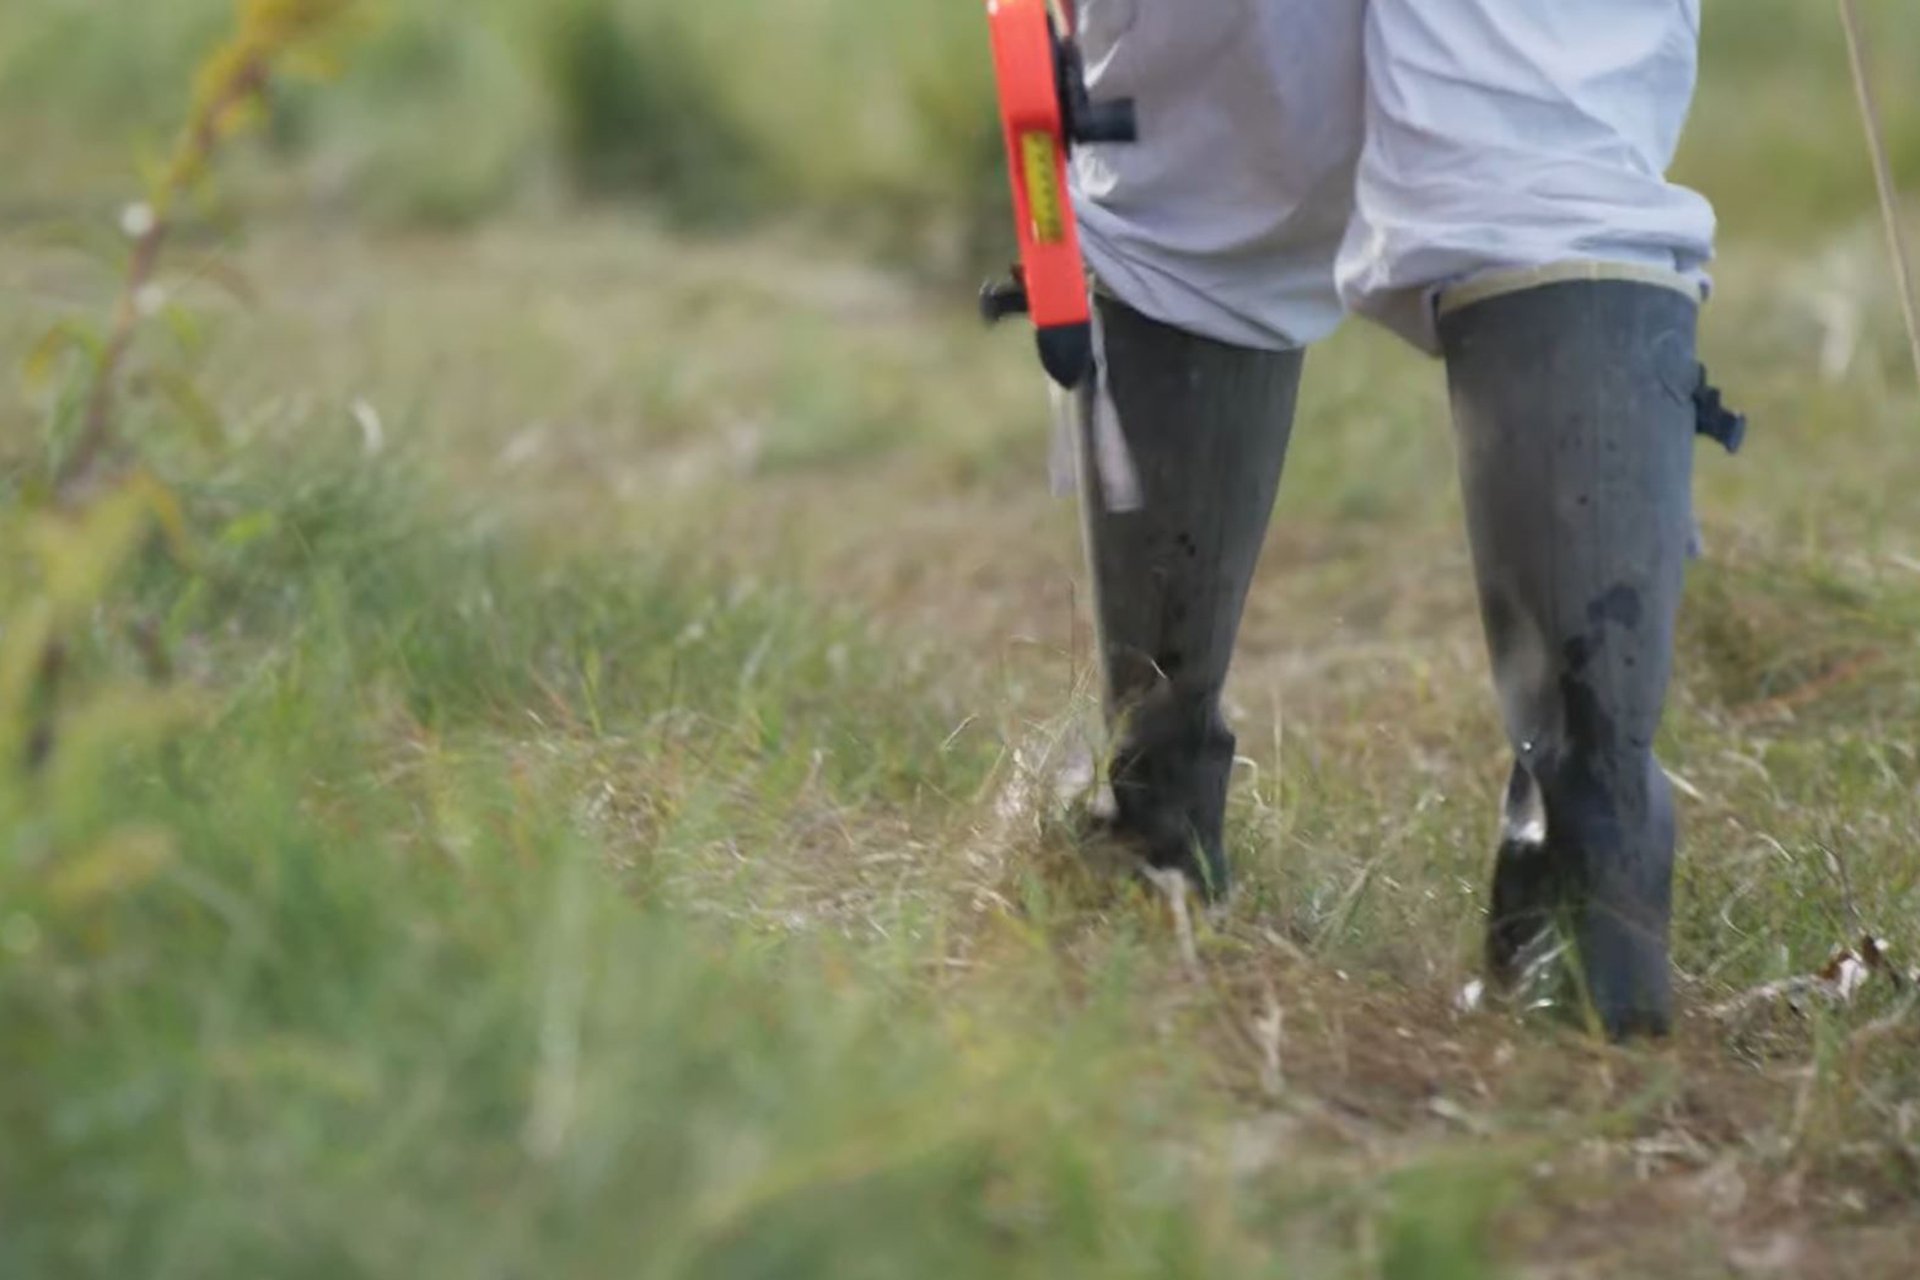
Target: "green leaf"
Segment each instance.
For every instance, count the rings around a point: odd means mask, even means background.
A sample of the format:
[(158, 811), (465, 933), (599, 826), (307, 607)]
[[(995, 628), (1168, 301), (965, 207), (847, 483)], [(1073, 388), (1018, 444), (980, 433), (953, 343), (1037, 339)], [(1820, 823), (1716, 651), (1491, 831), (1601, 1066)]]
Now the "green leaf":
[(97, 366), (103, 355), (103, 344), (95, 332), (81, 322), (63, 319), (47, 329), (28, 351), (22, 362), (21, 373), (28, 390), (33, 393), (42, 392), (50, 384), (63, 356), (77, 351), (87, 356)]
[(171, 488), (150, 474), (142, 472), (131, 482), (145, 498), (150, 512), (168, 544), (169, 550), (183, 566), (193, 561), (193, 546), (184, 511), (177, 495)]
[(34, 519), (24, 540), (37, 559), (60, 626), (85, 616), (106, 599), (109, 587), (157, 524), (175, 554), (185, 559), (191, 551), (178, 501), (166, 487), (145, 473), (136, 473), (77, 512), (49, 511)]
[(241, 549), (274, 531), (279, 525), (277, 514), (269, 509), (242, 514), (225, 525), (217, 536), (219, 544), (230, 549)]

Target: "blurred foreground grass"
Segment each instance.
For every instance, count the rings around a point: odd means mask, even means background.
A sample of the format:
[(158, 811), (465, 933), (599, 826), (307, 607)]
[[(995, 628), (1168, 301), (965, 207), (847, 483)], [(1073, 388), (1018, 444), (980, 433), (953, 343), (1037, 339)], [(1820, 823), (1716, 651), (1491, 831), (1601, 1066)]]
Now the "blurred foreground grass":
[[(1616, 1052), (1557, 1028), (1452, 1006), (1471, 972), (1501, 747), (1482, 669), (1437, 370), (1361, 329), (1315, 352), (1296, 450), (1234, 687), (1249, 757), (1235, 815), (1247, 891), (1185, 949), (1161, 902), (1081, 871), (1050, 797), (1090, 739), (1072, 513), (1043, 496), (1044, 422), (1025, 343), (974, 329), (962, 298), (927, 292), (788, 221), (739, 241), (684, 236), (764, 201), (826, 211), (882, 191), (935, 211), (979, 176), (927, 174), (909, 116), (860, 108), (919, 99), (963, 136), (977, 111), (972, 9), (783, 4), (397, 6), (369, 61), (334, 92), (285, 103), (279, 153), (254, 156), (245, 199), (277, 210), (234, 256), (250, 304), (200, 282), (184, 349), (221, 425), (155, 455), (199, 535), (190, 561), (143, 550), (121, 588), (166, 657), (167, 723), (146, 733), (127, 679), (154, 661), (105, 609), (76, 657), (107, 693), (41, 781), (0, 795), (0, 1275), (1312, 1275), (1907, 1275), (1920, 1234), (1920, 1022), (1884, 975), (1849, 1006), (1725, 1005), (1873, 931), (1904, 965), (1920, 961), (1920, 450), (1846, 88), (1821, 5), (1710, 4), (1723, 32), (1690, 158), (1734, 226), (1708, 325), (1709, 361), (1757, 426), (1747, 457), (1701, 459), (1708, 559), (1696, 569), (1667, 758), (1691, 791), (1678, 949), (1688, 1026), (1673, 1047)], [(223, 5), (99, 6), (16, 0), (0, 16), (2, 138), (23, 210), (109, 208), (126, 119), (150, 120)], [(618, 65), (562, 92), (545, 58), (597, 62), (606, 18), (681, 29), (724, 125), (676, 121), (657, 154), (619, 155), (665, 108)], [(51, 319), (100, 311), (108, 281), (23, 223), (0, 243), (0, 351), (23, 351)], [(9, 501), (20, 493), (45, 390), (0, 390)], [(358, 213), (514, 214), (459, 234), (304, 217), (315, 198)], [(667, 202), (668, 222), (545, 203), (563, 185)], [(1886, 62), (1912, 57), (1894, 6), (1876, 6)], [(823, 141), (869, 113), (861, 148)], [(1911, 98), (1895, 138), (1915, 173)], [(130, 409), (172, 412), (152, 387)]]
[[(915, 0), (875, 6), (834, 0), (711, 0), (694, 6), (647, 0), (398, 0), (371, 7), (367, 33), (343, 83), (279, 92), (272, 127), (243, 186), (255, 206), (403, 224), (454, 225), (574, 198), (645, 201), (688, 227), (727, 228), (758, 220), (812, 218), (851, 242), (950, 268), (1002, 232), (998, 144), (978, 6), (964, 0)], [(122, 193), (130, 140), (164, 141), (179, 119), (168, 111), (199, 53), (227, 19), (230, 0), (170, 0), (166, 3), (9, 0), (0, 24), (0, 217), (70, 210), (77, 199), (112, 200)]]

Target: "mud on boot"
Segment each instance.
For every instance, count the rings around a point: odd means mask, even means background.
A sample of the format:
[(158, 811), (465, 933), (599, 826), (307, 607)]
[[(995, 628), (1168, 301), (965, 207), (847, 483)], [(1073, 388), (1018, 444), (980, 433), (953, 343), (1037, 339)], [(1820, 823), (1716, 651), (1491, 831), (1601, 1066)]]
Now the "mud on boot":
[(1231, 882), (1224, 841), (1224, 817), (1236, 743), (1215, 705), (1209, 710), (1177, 696), (1172, 686), (1163, 684), (1121, 716), (1120, 734), (1107, 769), (1114, 802), (1113, 831), (1156, 869), (1180, 871), (1209, 899), (1223, 895)]

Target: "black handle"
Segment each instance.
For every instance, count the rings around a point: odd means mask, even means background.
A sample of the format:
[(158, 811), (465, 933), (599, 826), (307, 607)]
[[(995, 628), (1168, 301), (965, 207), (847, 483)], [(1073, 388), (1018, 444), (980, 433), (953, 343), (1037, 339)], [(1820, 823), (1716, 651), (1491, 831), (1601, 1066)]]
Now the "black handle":
[(1076, 40), (1062, 37), (1055, 31), (1055, 59), (1066, 136), (1069, 144), (1134, 143), (1139, 137), (1135, 102), (1129, 98), (1095, 103), (1090, 99), (1083, 60)]
[(1720, 390), (1711, 384), (1706, 368), (1702, 364), (1699, 371), (1699, 382), (1694, 394), (1697, 433), (1719, 443), (1728, 454), (1738, 454), (1744, 445), (1748, 429), (1748, 417), (1725, 406)]
[(1079, 143), (1133, 143), (1139, 139), (1135, 101), (1126, 99), (1095, 103), (1084, 99), (1079, 103), (1071, 124), (1073, 140)]
[(1030, 306), (1028, 295), (1023, 285), (1016, 281), (995, 282), (990, 281), (982, 286), (979, 297), (979, 307), (982, 318), (990, 326), (1009, 316), (1028, 313)]

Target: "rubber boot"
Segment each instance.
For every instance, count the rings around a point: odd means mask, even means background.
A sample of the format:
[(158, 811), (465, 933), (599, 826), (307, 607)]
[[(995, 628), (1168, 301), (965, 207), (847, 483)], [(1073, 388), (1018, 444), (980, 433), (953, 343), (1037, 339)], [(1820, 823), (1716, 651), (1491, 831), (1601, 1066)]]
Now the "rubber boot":
[(1692, 528), (1690, 489), (1701, 370), (1695, 357), (1696, 301), (1673, 288), (1614, 279), (1548, 284), (1472, 303), (1441, 318), (1471, 545), (1494, 678), (1516, 758), (1493, 888), (1487, 957), (1492, 982), (1511, 990), (1531, 963), (1565, 942), (1571, 971), (1605, 1030), (1614, 1037), (1667, 1033), (1673, 1016), (1668, 941), (1675, 832), (1672, 791), (1652, 749), (1669, 681), (1676, 621)]
[(1081, 497), (1104, 681), (1104, 704), (1114, 746), (1107, 773), (1115, 802), (1111, 830), (1158, 868), (1180, 870), (1210, 899), (1224, 895), (1230, 882), (1222, 829), (1236, 744), (1222, 714), (1221, 697), (1250, 583), (1266, 533), (1287, 449), (1303, 359), (1302, 353), (1253, 350), (1224, 344), (1151, 320), (1110, 298), (1098, 299), (1106, 388), (1137, 479), (1138, 506), (1114, 510), (1094, 477), (1096, 391), (1084, 391), (1081, 402)]

